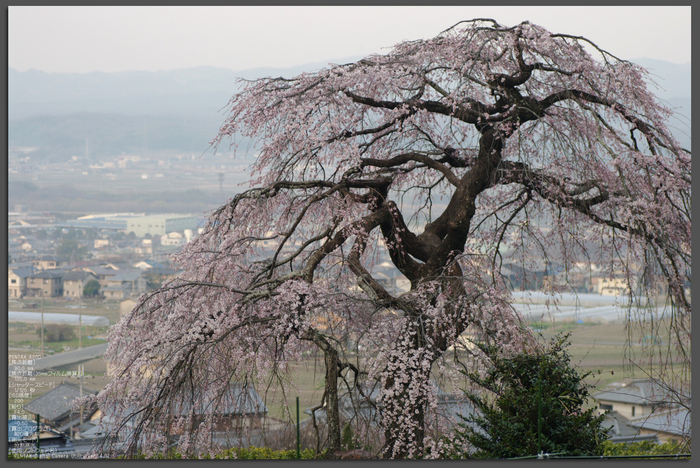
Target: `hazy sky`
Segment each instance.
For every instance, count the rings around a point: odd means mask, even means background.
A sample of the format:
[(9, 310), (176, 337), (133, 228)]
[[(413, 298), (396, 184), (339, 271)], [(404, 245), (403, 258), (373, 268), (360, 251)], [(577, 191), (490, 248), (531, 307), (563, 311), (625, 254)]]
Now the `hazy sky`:
[(552, 31), (584, 36), (618, 57), (632, 60), (644, 57), (683, 63), (691, 62), (691, 6), (560, 7), (416, 6), (347, 7), (291, 6), (239, 6), (201, 7), (183, 6), (147, 7), (57, 6), (9, 6), (8, 65), (20, 71), (35, 69), (47, 72), (73, 72), (143, 70), (166, 70), (199, 66), (211, 66), (240, 70), (259, 67), (285, 67), (375, 53), (400, 41), (432, 37), (461, 20), (487, 17), (509, 27), (527, 19)]

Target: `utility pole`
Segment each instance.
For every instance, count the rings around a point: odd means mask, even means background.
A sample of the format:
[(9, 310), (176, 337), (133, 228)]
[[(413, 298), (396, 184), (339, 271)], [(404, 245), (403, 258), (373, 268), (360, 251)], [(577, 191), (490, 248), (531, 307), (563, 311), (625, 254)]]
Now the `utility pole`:
[(296, 458), (300, 460), (300, 441), (299, 420), (299, 398), (297, 395), (296, 400), (296, 422), (297, 420), (296, 428), (296, 432), (297, 432), (296, 436), (297, 440), (296, 447)]
[(41, 307), (41, 326), (40, 324), (41, 332), (41, 357), (44, 357), (44, 322), (43, 301), (43, 292), (42, 290)]
[(37, 426), (36, 430), (36, 434), (37, 440), (36, 439), (37, 459), (41, 458), (40, 457), (40, 451), (41, 453), (40, 444), (40, 435), (41, 431), (40, 426), (40, 416), (38, 413), (36, 416), (36, 426)]
[(79, 298), (78, 302), (79, 320), (79, 349), (82, 349), (82, 300), (81, 302), (82, 295), (82, 291), (79, 291), (78, 298)]
[[(79, 365), (80, 383), (80, 396), (82, 402), (83, 392), (83, 383), (84, 369), (84, 365)], [(81, 401), (80, 410), (80, 425), (84, 424), (83, 423), (83, 406)]]

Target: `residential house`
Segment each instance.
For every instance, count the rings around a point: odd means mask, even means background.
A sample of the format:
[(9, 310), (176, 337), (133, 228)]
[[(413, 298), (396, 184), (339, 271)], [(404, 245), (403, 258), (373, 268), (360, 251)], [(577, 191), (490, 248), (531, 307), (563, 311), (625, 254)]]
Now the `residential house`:
[[(220, 395), (211, 397), (193, 408), (191, 399), (185, 399), (178, 403), (173, 403), (170, 408), (170, 435), (175, 439), (183, 434), (183, 425), (179, 424), (180, 419), (195, 414), (195, 425), (208, 416), (214, 416), (214, 421), (211, 427), (213, 439), (219, 444), (225, 447), (237, 445), (242, 438), (258, 432), (265, 426), (268, 410), (264, 402), (252, 385), (239, 383), (231, 383)], [(128, 438), (136, 421), (132, 419), (121, 428), (117, 437), (112, 433), (116, 430), (115, 421), (115, 416), (113, 408), (102, 408), (93, 415), (90, 422), (83, 425), (82, 438), (92, 438), (96, 439), (110, 437), (122, 439)], [(134, 408), (129, 411), (134, 412), (138, 409)]]
[(167, 282), (178, 277), (182, 270), (176, 270), (164, 267), (154, 267), (144, 271), (142, 275), (146, 280), (148, 289), (155, 289)]
[(513, 290), (535, 290), (541, 287), (544, 275), (544, 271), (533, 271), (516, 264), (511, 263), (509, 264), (504, 264), (500, 269), (501, 274)]
[(27, 266), (29, 267), (8, 268), (8, 298), (16, 299), (24, 297), (28, 295), (28, 279), (36, 272), (33, 266)]
[[(37, 444), (37, 423), (27, 419), (15, 417), (8, 420), (8, 447), (9, 451), (26, 451), (35, 455)], [(59, 449), (72, 446), (72, 443), (67, 435), (55, 429), (49, 427), (44, 424), (39, 424), (39, 446), (42, 451)]]
[(132, 296), (138, 296), (147, 290), (147, 280), (142, 274), (143, 270), (131, 270), (129, 271), (121, 271), (116, 275), (110, 277), (105, 280), (105, 285), (101, 291), (103, 296), (107, 299), (118, 300), (122, 300)]
[(63, 278), (66, 273), (66, 271), (62, 269), (54, 269), (50, 270), (45, 270), (36, 272), (27, 278), (27, 296), (34, 297), (59, 297), (63, 296)]
[[(194, 408), (194, 413), (201, 418), (213, 414), (216, 418), (213, 428), (214, 432), (240, 432), (244, 430), (256, 430), (262, 428), (262, 420), (268, 412), (266, 405), (255, 389), (252, 384), (230, 383), (221, 395), (213, 395), (200, 405)], [(191, 400), (186, 399), (173, 406), (173, 414), (183, 418), (193, 413)], [(178, 425), (173, 421), (174, 427)], [(178, 435), (174, 431), (172, 435)]]
[(132, 265), (133, 268), (138, 268), (140, 269), (147, 270), (153, 267), (153, 261), (143, 260), (140, 261)]
[(334, 328), (344, 321), (341, 317), (329, 310), (326, 310), (324, 315), (317, 315), (311, 318), (311, 323), (314, 328), (322, 332), (327, 333), (332, 333)]
[(133, 251), (137, 254), (142, 255), (153, 255), (153, 239), (142, 239), (141, 245), (135, 246)]
[[(622, 276), (607, 277), (601, 276), (598, 280), (598, 292), (602, 295), (610, 296), (625, 295), (630, 295), (630, 282), (626, 277)], [(632, 278), (632, 288), (634, 288), (635, 284), (634, 278)]]
[(614, 265), (610, 266), (606, 269), (601, 269), (597, 285), (597, 292), (602, 295), (613, 296), (624, 295), (628, 295), (638, 287), (638, 279), (635, 274), (631, 274), (627, 271), (635, 272), (640, 270), (640, 266), (633, 262), (626, 266), (621, 263), (616, 261)]
[(9, 227), (17, 227), (21, 226), (23, 227), (27, 227), (34, 226), (29, 222), (27, 221), (22, 219), (18, 219), (10, 222), (8, 224)]
[[(341, 424), (349, 423), (356, 427), (362, 427), (366, 430), (372, 428), (376, 430), (379, 426), (379, 410), (381, 405), (377, 400), (380, 391), (378, 381), (370, 385), (364, 382), (359, 382), (356, 386), (341, 393), (338, 398), (338, 404), (339, 416)], [(457, 424), (464, 423), (463, 418), (477, 411), (466, 397), (446, 393), (436, 382), (432, 381), (436, 394), (437, 406), (426, 415), (430, 428), (438, 434), (452, 432)], [(325, 406), (313, 412), (317, 421), (325, 421), (326, 414)], [(312, 409), (306, 409), (305, 413), (312, 415)], [(304, 423), (312, 423), (312, 418), (308, 418)]]
[(167, 234), (160, 237), (160, 245), (165, 246), (178, 247), (185, 244), (186, 240), (184, 236), (177, 232), (171, 232)]
[(56, 269), (66, 265), (68, 260), (62, 258), (55, 255), (43, 255), (33, 260), (33, 264), (35, 268), (42, 270)]
[(117, 436), (112, 433), (117, 430), (112, 418), (108, 415), (102, 417), (102, 413), (99, 409), (89, 420), (75, 429), (79, 432), (79, 438), (89, 440), (103, 440), (109, 438), (116, 441), (119, 440), (125, 441), (130, 439), (134, 425), (133, 421), (129, 421), (122, 427)]
[(108, 239), (95, 239), (94, 242), (94, 248), (97, 249), (104, 249), (110, 247), (111, 243), (112, 242)]
[(82, 396), (93, 395), (99, 393), (95, 390), (93, 390), (79, 384), (63, 380), (61, 384), (41, 395), (24, 405), (24, 409), (33, 414), (38, 415), (43, 423), (64, 432), (68, 432), (90, 419), (93, 414), (97, 411), (97, 406), (93, 403), (91, 406), (83, 408), (82, 415), (79, 409), (73, 409), (73, 403)]
[[(8, 240), (8, 249), (7, 251), (9, 258), (14, 259), (20, 258), (24, 252), (23, 246), (26, 245), (20, 241), (14, 240)], [(31, 244), (26, 244), (29, 245), (31, 249)]]
[(615, 383), (604, 390), (591, 395), (599, 403), (599, 410), (601, 413), (607, 410), (614, 411), (628, 419), (651, 415), (658, 407), (667, 407), (671, 405), (672, 399), (668, 392), (656, 382), (650, 379), (638, 379), (628, 383)]
[(609, 429), (608, 436), (608, 440), (614, 443), (618, 443), (639, 442), (649, 440), (655, 443), (658, 443), (658, 437), (654, 434), (641, 435), (639, 429), (630, 425), (630, 419), (620, 414), (616, 411), (608, 411), (605, 415), (602, 426)]
[(640, 435), (645, 436), (656, 436), (661, 444), (673, 440), (679, 442), (691, 439), (691, 412), (686, 408), (674, 408), (665, 411), (657, 412), (648, 417), (636, 418), (632, 420), (628, 423), (630, 427), (638, 428)]
[(119, 274), (119, 270), (117, 268), (100, 265), (88, 265), (80, 268), (81, 270), (90, 272), (96, 276), (102, 287), (107, 286), (107, 279)]
[(91, 280), (98, 281), (98, 277), (90, 271), (78, 270), (72, 270), (65, 273), (63, 278), (64, 292), (64, 296), (70, 298), (75, 298), (82, 297), (85, 285)]
[(652, 379), (640, 379), (627, 383), (615, 383), (604, 390), (591, 395), (598, 403), (600, 413), (608, 411), (604, 424), (612, 429), (609, 435), (612, 442), (622, 442), (646, 440), (655, 440), (662, 443), (672, 439), (679, 441), (690, 437), (690, 413), (688, 409), (680, 406), (676, 403), (673, 393)]
[(154, 268), (167, 269), (169, 268), (168, 264), (165, 264), (152, 259), (146, 259), (138, 262), (130, 266), (138, 269), (148, 270)]
[(124, 262), (112, 262), (103, 264), (102, 266), (116, 270), (129, 270), (133, 269), (133, 268), (129, 262), (128, 262), (122, 261)]

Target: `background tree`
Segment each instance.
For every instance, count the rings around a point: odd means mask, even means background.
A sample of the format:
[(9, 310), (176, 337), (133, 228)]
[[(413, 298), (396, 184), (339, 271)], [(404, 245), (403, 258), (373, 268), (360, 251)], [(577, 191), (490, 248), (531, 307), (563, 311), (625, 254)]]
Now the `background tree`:
[(478, 451), (468, 456), (476, 458), (510, 458), (536, 455), (542, 453), (569, 455), (602, 455), (602, 444), (607, 438), (607, 430), (601, 426), (604, 416), (595, 414), (596, 408), (583, 409), (589, 398), (589, 390), (593, 386), (584, 382), (591, 372), (580, 374), (571, 366), (570, 356), (566, 350), (568, 335), (555, 337), (548, 346), (510, 356), (503, 355), (496, 346), (480, 347), (487, 360), (485, 375), (474, 372), (465, 373), (478, 389), (487, 391), (465, 391), (466, 395), (478, 412), (463, 418), (466, 422), (457, 437), (458, 445), (466, 442)]
[(88, 248), (73, 237), (68, 237), (64, 236), (56, 248), (56, 255), (66, 258), (72, 261), (80, 260), (91, 257), (91, 254)]
[[(71, 340), (75, 338), (75, 333), (74, 328), (68, 325), (51, 324), (44, 326), (44, 330), (43, 334), (45, 342), (54, 342), (67, 341)], [(42, 332), (41, 327), (37, 327), (36, 333), (40, 337), (42, 336)]]
[(92, 297), (98, 295), (100, 290), (100, 285), (99, 281), (95, 280), (89, 280), (85, 285), (83, 289), (83, 295), (88, 297)]
[[(539, 257), (556, 259), (566, 271), (582, 260), (608, 265), (610, 274), (623, 270), (629, 284), (640, 271), (646, 287), (664, 283), (673, 312), (674, 344), (687, 359), (682, 365), (690, 372), (690, 304), (684, 288), (690, 274), (691, 190), (691, 154), (679, 146), (664, 124), (671, 113), (648, 91), (646, 71), (603, 50), (585, 38), (553, 33), (527, 22), (509, 28), (489, 19), (461, 22), (432, 39), (400, 43), (388, 53), (290, 78), (265, 78), (250, 82), (229, 102), (229, 116), (212, 145), (249, 141), (258, 150), (251, 187), (211, 213), (204, 231), (176, 255), (184, 274), (154, 293), (143, 296), (131, 314), (112, 329), (106, 358), (123, 370), (98, 397), (121, 424), (135, 423), (130, 449), (157, 450), (167, 445), (164, 415), (185, 398), (196, 412), (220, 403), (229, 381), (276, 383), (287, 393), (290, 362), (301, 361), (304, 352), (318, 346), (324, 353), (327, 371), (324, 397), (329, 413), (330, 446), (338, 445), (340, 431), (335, 422), (338, 375), (351, 386), (357, 376), (378, 383), (384, 457), (422, 457), (434, 442), (425, 433), (426, 416), (436, 404), (431, 376), (446, 373), (445, 352), (469, 326), (506, 350), (518, 350), (532, 341), (509, 304), (509, 292), (499, 276), (505, 244), (524, 267)], [(372, 268), (384, 251), (410, 282), (410, 292), (395, 294), (372, 278)], [(182, 447), (206, 447), (212, 433), (190, 418)], [(339, 337), (356, 335), (368, 351), (350, 367)], [(330, 329), (318, 328), (321, 321), (334, 324)]]

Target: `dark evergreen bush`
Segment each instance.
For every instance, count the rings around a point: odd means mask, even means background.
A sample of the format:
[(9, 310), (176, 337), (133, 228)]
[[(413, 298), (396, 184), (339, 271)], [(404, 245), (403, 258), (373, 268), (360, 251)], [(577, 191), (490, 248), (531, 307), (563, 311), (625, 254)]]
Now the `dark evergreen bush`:
[(583, 406), (589, 397), (590, 386), (583, 381), (592, 373), (580, 373), (570, 365), (570, 356), (567, 351), (569, 334), (555, 337), (550, 344), (535, 352), (528, 354), (524, 353), (513, 356), (503, 356), (496, 347), (480, 346), (492, 365), (484, 378), (476, 373), (465, 373), (471, 381), (489, 392), (482, 394), (464, 392), (477, 409), (478, 413), (464, 418), (465, 422), (457, 432), (457, 446), (466, 442), (477, 450), (464, 456), (476, 458), (511, 458), (536, 455), (540, 453), (571, 455), (602, 455), (601, 443), (607, 439), (607, 430), (602, 427), (603, 416), (595, 414), (595, 408), (583, 410)]

